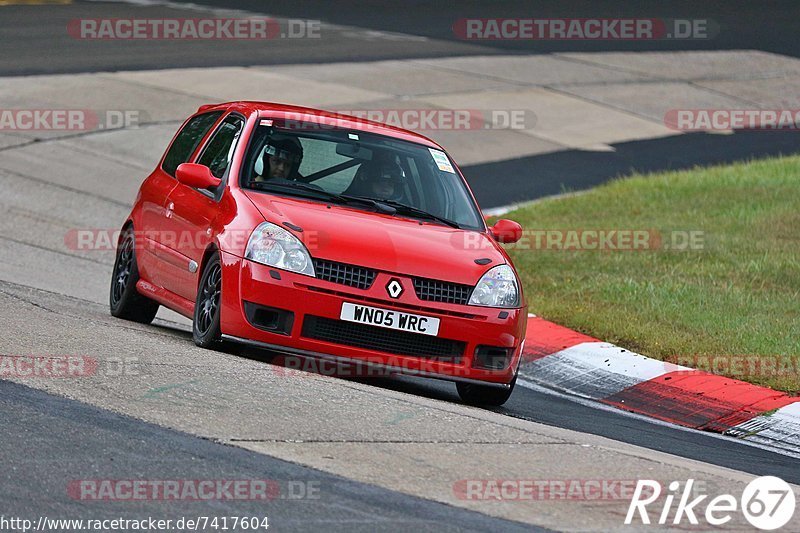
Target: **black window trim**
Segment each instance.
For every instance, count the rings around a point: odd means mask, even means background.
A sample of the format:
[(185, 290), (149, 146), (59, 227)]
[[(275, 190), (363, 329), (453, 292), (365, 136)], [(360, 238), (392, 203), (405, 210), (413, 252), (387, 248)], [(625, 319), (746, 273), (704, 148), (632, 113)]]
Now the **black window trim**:
[[(214, 137), (219, 131), (227, 119), (234, 116), (242, 121), (238, 137), (235, 142), (234, 152), (233, 156), (234, 158), (240, 141), (247, 125), (247, 119), (243, 114), (237, 111), (231, 111), (229, 112), (224, 112), (205, 137), (198, 145), (203, 144), (193, 152), (194, 157), (190, 158), (190, 162), (197, 163), (203, 155), (209, 144)], [(222, 176), (220, 184), (215, 191), (194, 188), (192, 189), (217, 202), (221, 200), (222, 193), (226, 187), (230, 171), (231, 165), (229, 165)]]
[(165, 169), (164, 164), (169, 153), (180, 134), (191, 121), (201, 116), (219, 113), (220, 115), (203, 137), (200, 138), (190, 153), (189, 158), (186, 162), (193, 160), (192, 156), (196, 154), (198, 146), (202, 143), (203, 139), (208, 137), (208, 132), (210, 131), (220, 122), (221, 118), (225, 116), (225, 112), (220, 110), (212, 110), (192, 115), (184, 121), (179, 129), (172, 139), (159, 164), (159, 169), (172, 178), (177, 180), (176, 176)]

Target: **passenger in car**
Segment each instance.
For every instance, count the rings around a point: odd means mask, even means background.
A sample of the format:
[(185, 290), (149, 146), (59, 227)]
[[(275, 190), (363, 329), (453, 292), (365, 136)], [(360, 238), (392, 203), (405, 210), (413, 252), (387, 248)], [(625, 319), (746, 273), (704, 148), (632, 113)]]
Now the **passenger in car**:
[(403, 195), (404, 172), (398, 164), (392, 161), (376, 161), (372, 160), (362, 164), (354, 181), (353, 194), (365, 196), (377, 199), (400, 201)]

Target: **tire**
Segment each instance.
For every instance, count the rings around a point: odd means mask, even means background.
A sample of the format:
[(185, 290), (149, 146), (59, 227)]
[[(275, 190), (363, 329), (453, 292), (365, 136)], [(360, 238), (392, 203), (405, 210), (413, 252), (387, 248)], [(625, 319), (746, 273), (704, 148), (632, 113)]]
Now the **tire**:
[(458, 393), (463, 402), (470, 405), (479, 406), (491, 406), (495, 407), (503, 405), (510, 397), (514, 389), (517, 377), (516, 373), (510, 384), (508, 389), (477, 384), (458, 382), (456, 383)]
[(205, 264), (198, 288), (193, 318), (193, 339), (196, 345), (205, 348), (221, 344), (220, 313), (222, 268), (219, 253), (215, 252)]
[(124, 319), (148, 325), (154, 319), (159, 308), (159, 304), (140, 294), (136, 289), (136, 285), (140, 278), (136, 258), (134, 233), (130, 228), (124, 231), (120, 246), (118, 247), (111, 282), (109, 298), (110, 311), (113, 316)]

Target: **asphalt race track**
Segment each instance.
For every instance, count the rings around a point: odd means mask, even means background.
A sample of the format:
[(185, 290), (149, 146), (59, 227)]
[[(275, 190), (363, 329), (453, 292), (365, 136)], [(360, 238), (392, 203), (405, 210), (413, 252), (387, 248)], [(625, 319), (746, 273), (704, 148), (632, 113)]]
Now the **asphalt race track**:
[[(242, 516), (254, 509), (252, 502), (179, 502), (76, 501), (65, 487), (79, 479), (269, 479), (284, 487), (291, 483), (318, 489), (319, 500), (280, 498), (260, 510), (284, 530), (305, 530), (321, 523), (334, 529), (373, 528), (377, 521), (399, 530), (459, 530), (512, 529), (516, 524), (463, 515), (455, 521), (452, 508), (400, 494), (418, 494), (427, 500), (449, 500), (440, 490), (486, 469), (486, 453), (502, 466), (509, 458), (522, 475), (501, 469), (506, 477), (567, 479), (641, 475), (692, 476), (723, 487), (735, 470), (780, 477), (797, 483), (796, 459), (705, 434), (684, 431), (590, 408), (520, 387), (507, 405), (493, 413), (460, 406), (453, 387), (409, 378), (393, 380), (349, 380), (298, 373), (270, 363), (270, 354), (245, 350), (213, 352), (195, 348), (183, 326), (161, 319), (153, 326), (127, 325), (109, 317), (104, 305), (3, 282), (0, 300), (10, 316), (3, 319), (17, 352), (87, 353), (99, 362), (92, 378), (28, 379), (27, 383), (46, 392), (11, 383), (2, 384), (2, 419), (5, 427), (23, 428), (4, 437), (2, 462), (15, 466), (4, 473), (2, 514), (67, 518), (146, 515), (171, 518), (212, 513)], [(554, 517), (549, 528), (562, 529), (575, 511), (570, 502), (540, 503)], [(388, 486), (395, 489), (377, 493), (372, 485), (387, 486), (380, 473), (397, 468)], [(507, 517), (530, 523), (530, 507), (511, 511)], [(596, 519), (618, 518), (619, 509), (608, 503)], [(589, 516), (579, 515), (580, 523), (587, 528)], [(169, 432), (143, 420), (178, 430)], [(264, 458), (238, 448), (267, 454)], [(413, 506), (414, 513), (395, 512)], [(365, 490), (375, 497), (361, 500)], [(424, 518), (409, 523), (408, 516)], [(83, 401), (63, 400), (62, 395)]]
[[(738, 493), (753, 476), (772, 475), (800, 486), (798, 459), (728, 438), (679, 428), (595, 406), (523, 383), (504, 407), (488, 411), (461, 405), (453, 384), (409, 378), (343, 379), (285, 369), (275, 354), (228, 345), (221, 353), (194, 347), (187, 320), (162, 310), (152, 327), (116, 320), (108, 314), (107, 292), (114, 252), (82, 252), (65, 246), (65, 234), (76, 228), (115, 228), (127, 213), (137, 185), (129, 176), (145, 177), (152, 161), (136, 161), (137, 150), (152, 150), (177, 128), (178, 119), (153, 117), (136, 141), (105, 157), (104, 168), (86, 162), (109, 144), (94, 145), (91, 133), (68, 138), (15, 138), (0, 147), (0, 354), (89, 358), (94, 366), (85, 376), (57, 379), (18, 377), (0, 382), (0, 516), (28, 518), (171, 518), (207, 516), (266, 516), (276, 531), (396, 531), (639, 530), (622, 525), (630, 498), (546, 500), (465, 498), (459, 488), (467, 480), (701, 480), (713, 493)], [(325, 47), (305, 40), (277, 41), (267, 49), (248, 43), (126, 43), (120, 47), (95, 46), (90, 54), (62, 32), (68, 20), (78, 17), (134, 17), (142, 7), (125, 3), (81, 2), (62, 6), (0, 5), (0, 77), (61, 74), (77, 79), (97, 73), (183, 67), (264, 66), (564, 51), (560, 43), (532, 51), (524, 43), (476, 44), (451, 39), (449, 22), (463, 16), (531, 16), (529, 3), (501, 1), (495, 9), (477, 2), (429, 9), (412, 3), (394, 17), (389, 3), (272, 2), (199, 0), (200, 5), (265, 12), (278, 17), (318, 18), (331, 27)], [(795, 152), (800, 148), (795, 134), (745, 132), (732, 135), (687, 134), (612, 143), (614, 151), (566, 150), (472, 163), (463, 167), (484, 208), (571, 190), (587, 188), (634, 170), (651, 171)], [(267, 480), (279, 487), (270, 500), (81, 500), (70, 487), (81, 480)], [(795, 28), (797, 9), (793, 3), (776, 3), (768, 32), (759, 5), (726, 3), (721, 15), (688, 2), (681, 7), (684, 18), (707, 16), (736, 32), (712, 43), (715, 50), (754, 49), (800, 57)], [(656, 51), (698, 50), (701, 43), (644, 43)], [(640, 50), (631, 44), (597, 43), (569, 51)], [(539, 6), (554, 16), (571, 16), (551, 2)], [(176, 8), (153, 5), (150, 16), (169, 16)], [(648, 16), (672, 16), (676, 8), (659, 7)], [(537, 178), (523, 182), (514, 178), (536, 167)], [(52, 145), (58, 162), (40, 163)], [(591, 5), (597, 13), (608, 13), (610, 3)], [(743, 529), (750, 526), (737, 516), (729, 526)], [(21, 108), (27, 95), (17, 93), (11, 101)], [(25, 151), (21, 158), (10, 163), (15, 147)]]
[[(126, 478), (134, 472), (141, 476), (164, 479), (201, 479), (210, 472), (219, 472), (229, 479), (266, 479), (282, 484), (283, 496), (265, 501), (248, 501), (226, 504), (201, 502), (191, 507), (195, 515), (266, 516), (281, 529), (323, 528), (333, 531), (371, 531), (383, 527), (405, 530), (428, 531), (456, 530), (469, 531), (503, 530), (508, 531), (530, 531), (530, 526), (493, 518), (474, 512), (467, 512), (445, 505), (360, 483), (266, 456), (192, 437), (8, 382), (0, 383), (0, 422), (5, 427), (27, 427), (25, 433), (9, 432), (4, 439), (4, 450), (11, 453), (2, 457), (4, 464), (14, 463), (18, 468), (5, 470), (0, 494), (8, 515), (39, 516), (44, 510), (41, 504), (42, 494), (51, 500), (46, 509), (50, 516), (82, 516), (86, 504), (71, 498), (63, 491), (53, 491), (54, 486), (65, 486), (84, 475), (88, 464), (103, 468), (112, 477)], [(119, 505), (101, 505), (92, 509), (92, 518), (138, 517), (143, 512), (165, 516), (182, 514), (181, 503), (166, 501), (159, 504), (126, 508), (122, 514)], [(304, 491), (316, 491), (326, 487), (324, 499), (306, 499)], [(289, 483), (304, 483), (302, 492), (293, 486), (290, 493)]]

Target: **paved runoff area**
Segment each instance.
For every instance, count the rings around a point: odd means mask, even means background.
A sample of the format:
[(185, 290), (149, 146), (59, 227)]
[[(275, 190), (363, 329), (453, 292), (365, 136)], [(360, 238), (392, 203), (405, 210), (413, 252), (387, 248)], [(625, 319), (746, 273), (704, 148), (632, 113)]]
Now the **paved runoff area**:
[[(187, 320), (163, 309), (151, 327), (114, 320), (107, 311), (107, 291), (114, 253), (103, 230), (116, 231), (127, 215), (141, 181), (154, 167), (181, 122), (202, 104), (241, 99), (267, 100), (344, 111), (418, 130), (442, 144), (460, 163), (484, 208), (497, 208), (613, 178), (615, 169), (628, 170), (641, 148), (659, 169), (702, 161), (682, 140), (692, 135), (712, 162), (797, 148), (796, 132), (731, 133), (723, 122), (715, 133), (694, 133), (698, 114), (683, 116), (683, 126), (671, 121), (679, 110), (770, 110), (800, 107), (800, 59), (754, 50), (557, 53), (536, 55), (464, 53), (449, 56), (371, 61), (127, 70), (3, 77), (0, 83), (0, 267), (0, 353), (6, 361), (34, 355), (42, 364), (71, 369), (62, 377), (16, 375), (0, 383), (0, 420), (2, 424), (0, 516), (34, 519), (49, 509), (50, 518), (158, 517), (168, 519), (267, 514), (274, 529), (395, 530), (510, 530), (533, 527), (573, 531), (618, 531), (665, 517), (684, 528), (689, 522), (683, 499), (697, 493), (736, 496), (770, 463), (787, 481), (798, 483), (795, 459), (721, 438), (640, 425), (621, 417), (612, 419), (641, 444), (601, 436), (609, 427), (586, 433), (564, 422), (540, 423), (502, 409), (484, 410), (458, 404), (451, 392), (333, 378), (272, 365), (268, 354), (244, 349), (215, 352), (194, 347)], [(656, 481), (675, 498), (631, 512), (630, 502), (641, 478)], [(230, 497), (219, 481), (250, 480), (241, 499)], [(132, 486), (119, 481), (143, 481), (142, 495), (159, 486), (163, 497), (133, 498)], [(722, 457), (705, 461), (679, 450), (690, 441), (704, 455)], [(739, 509), (724, 528), (750, 528)], [(199, 502), (204, 480), (223, 495)], [(100, 230), (95, 241), (79, 244), (77, 230)], [(188, 496), (165, 501), (166, 486)], [(448, 45), (429, 39), (426, 45), (446, 52)], [(694, 507), (698, 517), (704, 514), (709, 498)], [(607, 420), (602, 410), (586, 418)], [(266, 507), (253, 503), (268, 494)]]

